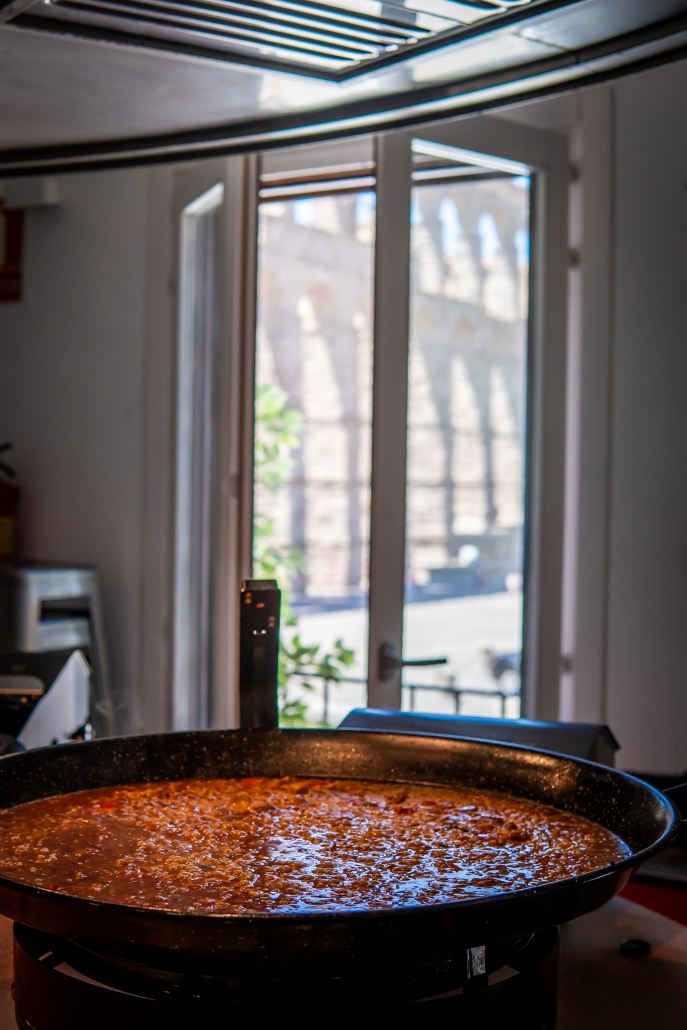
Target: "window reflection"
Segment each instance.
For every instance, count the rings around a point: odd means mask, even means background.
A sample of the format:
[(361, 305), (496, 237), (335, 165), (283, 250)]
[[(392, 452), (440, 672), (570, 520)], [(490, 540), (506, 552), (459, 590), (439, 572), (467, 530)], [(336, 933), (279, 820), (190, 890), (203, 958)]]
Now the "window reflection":
[(411, 346), (410, 350), (407, 521), (407, 577), (403, 651), (408, 658), (442, 654), (450, 658), (447, 666), (406, 671), (403, 683), (417, 685), (419, 690), (403, 689), (404, 708), (514, 717), (519, 714), (519, 669), (522, 638), (522, 549), (524, 462), (529, 179), (511, 176), (413, 187), (412, 227)]
[[(262, 204), (260, 210), (256, 420), (255, 575), (278, 577), (292, 625), (285, 627), (282, 672), (282, 724), (336, 724), (353, 706), (365, 703), (366, 685), (372, 347), (371, 330), (372, 266), (374, 231), (374, 193), (352, 193)], [(328, 663), (348, 682), (330, 682), (325, 712), (321, 673)]]

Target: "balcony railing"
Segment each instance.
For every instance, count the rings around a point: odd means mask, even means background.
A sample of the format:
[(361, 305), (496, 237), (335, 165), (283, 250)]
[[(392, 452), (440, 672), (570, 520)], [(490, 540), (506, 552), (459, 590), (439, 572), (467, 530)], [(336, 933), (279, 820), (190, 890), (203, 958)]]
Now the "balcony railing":
[[(409, 711), (416, 711), (416, 693), (420, 691), (440, 693), (450, 695), (454, 698), (455, 713), (460, 715), (461, 701), (462, 696), (481, 696), (500, 699), (500, 718), (506, 718), (506, 702), (508, 698), (520, 698), (520, 689), (507, 690), (449, 685), (404, 684), (401, 689), (409, 692)], [(342, 676), (337, 679), (326, 679), (313, 672), (302, 670), (295, 670), (292, 675), (303, 678), (320, 679), (323, 685), (323, 723), (329, 724), (329, 705), (331, 684), (348, 683), (365, 684), (366, 680), (360, 677), (350, 677)]]

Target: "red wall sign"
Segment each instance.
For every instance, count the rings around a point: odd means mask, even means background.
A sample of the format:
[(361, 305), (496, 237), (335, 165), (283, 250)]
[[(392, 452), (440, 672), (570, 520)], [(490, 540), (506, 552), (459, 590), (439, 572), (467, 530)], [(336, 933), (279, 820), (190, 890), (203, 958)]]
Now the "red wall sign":
[(22, 297), (22, 266), (24, 222), (24, 213), (23, 209), (4, 208), (4, 202), (0, 200), (0, 303), (19, 301)]

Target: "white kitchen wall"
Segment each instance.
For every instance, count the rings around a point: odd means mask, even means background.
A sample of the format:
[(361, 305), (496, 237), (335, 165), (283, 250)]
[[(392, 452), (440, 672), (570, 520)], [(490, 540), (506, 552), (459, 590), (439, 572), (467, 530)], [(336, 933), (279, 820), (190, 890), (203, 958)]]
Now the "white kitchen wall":
[(615, 87), (615, 278), (608, 288), (614, 292), (614, 360), (607, 694), (607, 719), (623, 745), (619, 763), (626, 768), (679, 772), (687, 768), (687, 327), (687, 63), (681, 62), (619, 82)]
[[(151, 478), (151, 435), (160, 412), (151, 411), (151, 390), (143, 380), (154, 373), (156, 329), (150, 322), (156, 300), (149, 268), (153, 251), (163, 245), (164, 216), (153, 233), (150, 214), (159, 206), (165, 183), (158, 172), (136, 169), (61, 177), (59, 182), (60, 206), (27, 210), (26, 223), (24, 300), (0, 305), (0, 440), (15, 441), (12, 457), (21, 487), (20, 540), (22, 554), (29, 558), (94, 563), (100, 570), (110, 668), (120, 730), (137, 730), (166, 723), (165, 672), (159, 666), (150, 679), (150, 651), (169, 651), (164, 616), (151, 623), (149, 587), (164, 588), (167, 584), (146, 582), (144, 572), (152, 569), (142, 541), (150, 534)], [(158, 464), (164, 461), (164, 441), (157, 440)]]
[(687, 633), (687, 382), (687, 64), (683, 61), (586, 90), (507, 110), (501, 116), (570, 134), (575, 167), (572, 171), (571, 338), (569, 448), (568, 552), (564, 604), (564, 655), (561, 682), (561, 717), (570, 720), (607, 722), (621, 743), (617, 765), (626, 769), (678, 772), (687, 769), (687, 675), (684, 656)]

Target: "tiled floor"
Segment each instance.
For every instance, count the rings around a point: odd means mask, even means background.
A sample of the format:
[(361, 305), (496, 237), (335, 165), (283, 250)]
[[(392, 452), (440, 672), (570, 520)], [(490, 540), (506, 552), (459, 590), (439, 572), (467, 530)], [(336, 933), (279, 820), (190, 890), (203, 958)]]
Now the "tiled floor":
[[(687, 928), (624, 899), (615, 899), (600, 911), (584, 917), (565, 927), (562, 936), (559, 1016), (556, 1030), (687, 1030)], [(12, 979), (12, 923), (0, 916), (0, 1030), (16, 1030), (10, 991)], [(641, 937), (651, 942), (652, 950), (646, 958), (628, 958), (621, 956), (619, 942), (629, 937)]]

